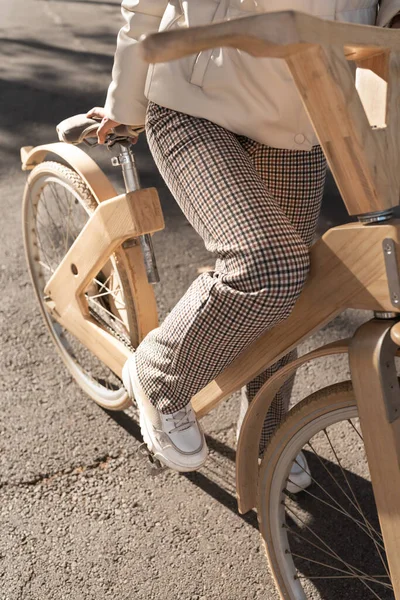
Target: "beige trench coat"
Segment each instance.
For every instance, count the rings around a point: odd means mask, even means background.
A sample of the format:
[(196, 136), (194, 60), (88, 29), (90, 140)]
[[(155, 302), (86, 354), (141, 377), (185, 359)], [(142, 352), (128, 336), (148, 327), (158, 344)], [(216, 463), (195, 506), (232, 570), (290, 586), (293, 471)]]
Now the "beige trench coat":
[(148, 100), (181, 112), (208, 119), (232, 131), (273, 147), (300, 150), (310, 150), (317, 140), (286, 65), (281, 59), (257, 59), (233, 49), (214, 49), (175, 61), (148, 67), (139, 56), (136, 43), (144, 33), (207, 24), (253, 14), (290, 9), (299, 10), (327, 19), (386, 26), (400, 10), (400, 0), (298, 0), (122, 0), (122, 13), (126, 23), (119, 33), (111, 83), (105, 106), (107, 116), (118, 122), (138, 126), (143, 125)]

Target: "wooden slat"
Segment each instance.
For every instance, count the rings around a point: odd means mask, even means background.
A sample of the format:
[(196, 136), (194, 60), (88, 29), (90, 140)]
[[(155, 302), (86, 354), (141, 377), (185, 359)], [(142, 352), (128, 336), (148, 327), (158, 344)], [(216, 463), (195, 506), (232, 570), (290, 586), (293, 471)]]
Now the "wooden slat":
[(176, 31), (164, 32), (149, 35), (141, 44), (142, 55), (146, 61), (153, 63), (175, 60), (189, 54), (194, 54), (209, 48), (228, 47), (238, 48), (254, 56), (284, 58), (302, 51), (309, 44), (340, 47), (354, 60), (376, 55), (383, 49), (400, 50), (400, 37), (398, 32), (385, 28), (323, 20), (317, 17), (294, 11), (284, 11), (257, 15), (205, 26)]
[[(256, 57), (282, 58), (286, 60), (329, 163), (350, 215), (358, 215), (391, 209), (399, 204), (400, 186), (398, 123), (400, 119), (400, 107), (398, 101), (400, 76), (397, 57), (400, 51), (400, 33), (391, 29), (324, 20), (302, 13), (288, 11), (262, 14), (207, 26), (154, 34), (142, 42), (142, 54), (150, 62), (167, 61), (210, 48), (227, 46), (241, 49)], [(369, 59), (375, 70), (383, 72), (388, 80), (392, 102), (388, 97), (391, 119), (387, 120), (386, 127), (376, 131), (372, 129), (353, 81), (353, 74), (346, 61), (345, 55), (356, 62)]]
[(46, 303), (46, 308), (53, 318), (58, 322), (83, 344), (94, 355), (103, 363), (109, 367), (114, 373), (121, 377), (122, 373), (122, 369), (126, 361), (131, 355), (131, 351), (121, 342), (111, 334), (101, 328), (97, 322), (90, 317), (83, 317), (79, 309), (75, 306), (70, 305), (62, 316), (58, 313), (53, 302), (50, 301)]
[(315, 46), (306, 51), (288, 58), (287, 62), (290, 70), (324, 151), (349, 214), (356, 215), (392, 208), (399, 203), (399, 187), (396, 183), (399, 171), (396, 158), (388, 155), (386, 135), (382, 138), (382, 132), (375, 132), (371, 127), (353, 81), (353, 75), (340, 49)]
[(192, 403), (199, 417), (206, 414), (234, 392), (250, 381), (345, 309), (352, 308), (381, 311), (393, 311), (388, 285), (382, 245), (384, 239), (392, 238), (399, 249), (400, 237), (400, 220), (393, 220), (390, 224), (367, 226), (357, 223), (331, 229), (311, 249), (311, 271), (306, 285), (290, 317), (282, 323), (263, 335), (243, 352), (239, 356), (232, 364), (211, 383), (193, 397)]
[[(157, 306), (153, 287), (148, 281), (142, 250), (138, 242), (136, 246), (124, 249), (122, 246), (114, 253), (118, 265), (122, 264), (130, 286), (134, 308), (134, 314), (129, 314), (128, 319), (133, 320), (136, 327), (137, 341), (140, 343), (147, 334), (159, 325)], [(128, 330), (132, 331), (131, 324)]]
[[(158, 318), (157, 309), (153, 286), (148, 281), (141, 247), (138, 243), (135, 247), (124, 248), (120, 246), (116, 251), (114, 257), (118, 264), (123, 265), (126, 278), (124, 282), (125, 290), (129, 285), (133, 303), (125, 316), (131, 336), (132, 342), (136, 345), (153, 329), (158, 326)], [(80, 175), (84, 183), (88, 186), (96, 201), (100, 203), (117, 196), (117, 192), (110, 181), (96, 163), (83, 151), (79, 148), (65, 143), (56, 143), (35, 147), (29, 146), (21, 148), (22, 170), (29, 170), (46, 159), (48, 154), (53, 154), (66, 161), (71, 168)]]
[(386, 321), (371, 321), (360, 328), (353, 339), (349, 350), (351, 374), (358, 407), (361, 428), (382, 532), (391, 576), (391, 581), (395, 597), (400, 599), (400, 505), (398, 491), (400, 487), (400, 454), (399, 450), (400, 434), (400, 418), (390, 424), (388, 419), (385, 402), (385, 385), (392, 381), (399, 393), (394, 357), (396, 353), (396, 346), (390, 339), (391, 323)]
[(88, 317), (87, 306), (82, 297), (92, 279), (96, 276), (112, 254), (125, 240), (137, 237), (145, 233), (161, 230), (164, 226), (164, 222), (157, 192), (153, 189), (147, 189), (128, 193), (106, 201), (100, 204), (83, 229), (46, 285), (45, 292), (54, 301), (59, 314), (63, 315), (71, 303), (80, 302), (83, 311)]
[[(86, 300), (84, 294), (88, 285), (107, 262), (111, 256), (125, 240), (164, 228), (164, 222), (157, 192), (153, 188), (129, 193), (105, 201), (100, 204), (83, 229), (46, 285), (45, 293), (48, 297), (46, 308), (55, 319), (72, 334), (96, 356), (120, 376), (123, 365), (130, 355), (130, 351), (120, 342), (104, 330), (90, 317)], [(154, 315), (153, 306), (149, 305), (150, 317)]]
[(259, 446), (264, 422), (271, 404), (276, 394), (285, 382), (304, 364), (318, 358), (339, 354), (348, 353), (349, 339), (344, 339), (322, 347), (303, 356), (288, 364), (272, 376), (260, 390), (250, 405), (242, 425), (237, 449), (236, 466), (236, 482), (239, 512), (243, 515), (256, 506), (258, 482), (258, 466)]

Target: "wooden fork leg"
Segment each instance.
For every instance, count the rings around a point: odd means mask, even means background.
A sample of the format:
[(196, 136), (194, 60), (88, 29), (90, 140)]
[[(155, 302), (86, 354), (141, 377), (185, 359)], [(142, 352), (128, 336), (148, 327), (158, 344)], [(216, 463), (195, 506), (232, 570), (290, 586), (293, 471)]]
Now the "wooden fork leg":
[(390, 570), (395, 598), (400, 600), (400, 393), (394, 359), (398, 347), (392, 340), (392, 331), (395, 321), (375, 319), (362, 326), (357, 332), (350, 345), (350, 365), (361, 425), (376, 503)]

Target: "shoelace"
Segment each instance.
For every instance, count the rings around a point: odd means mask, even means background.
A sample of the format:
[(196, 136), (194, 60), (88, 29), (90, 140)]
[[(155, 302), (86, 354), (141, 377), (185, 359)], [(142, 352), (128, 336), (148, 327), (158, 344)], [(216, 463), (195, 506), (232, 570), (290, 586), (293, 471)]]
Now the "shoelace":
[(182, 409), (177, 411), (166, 418), (166, 421), (170, 421), (173, 422), (174, 426), (168, 433), (169, 434), (176, 432), (181, 432), (187, 429), (191, 426), (195, 424), (194, 420), (190, 418), (191, 408), (190, 406), (187, 406)]

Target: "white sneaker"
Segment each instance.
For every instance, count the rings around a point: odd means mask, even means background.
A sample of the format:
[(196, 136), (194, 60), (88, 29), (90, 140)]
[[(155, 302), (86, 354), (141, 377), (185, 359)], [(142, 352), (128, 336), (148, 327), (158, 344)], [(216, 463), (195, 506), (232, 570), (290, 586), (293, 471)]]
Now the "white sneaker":
[(198, 470), (204, 465), (208, 455), (208, 450), (204, 435), (190, 404), (182, 409), (170, 414), (163, 414), (150, 402), (142, 388), (138, 378), (134, 353), (126, 362), (123, 368), (122, 377), (124, 385), (128, 392), (129, 396), (135, 399), (140, 413), (140, 424), (142, 436), (149, 450), (163, 465), (180, 472), (186, 472)]
[(305, 456), (302, 450), (297, 456), (295, 461), (292, 466), (287, 483), (286, 487), (287, 491), (293, 494), (296, 494), (306, 489), (311, 485), (312, 481), (308, 464)]

